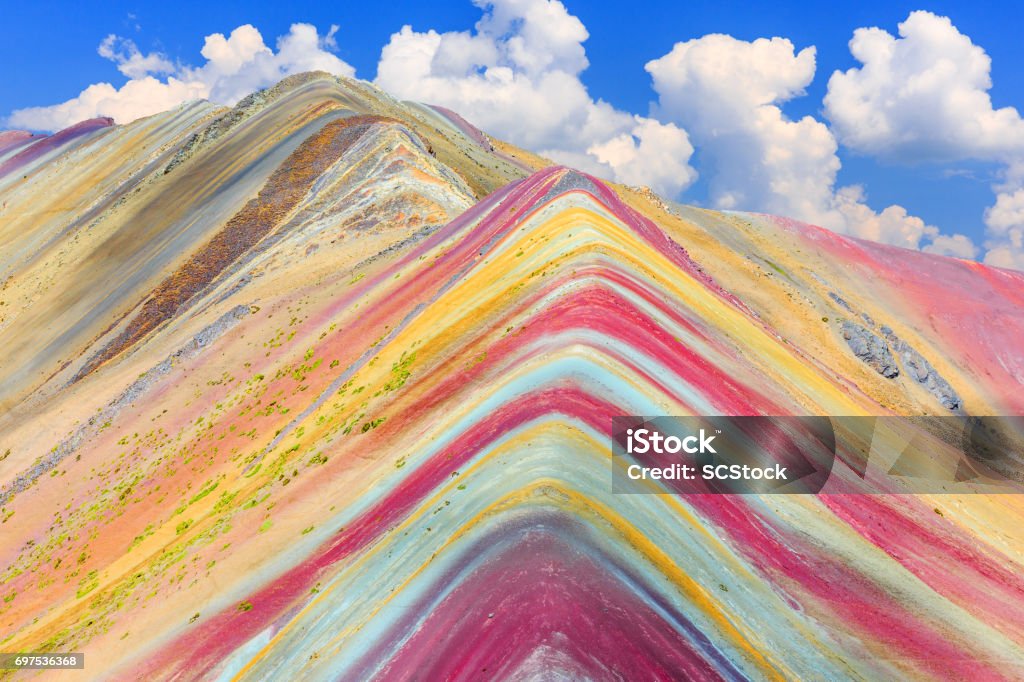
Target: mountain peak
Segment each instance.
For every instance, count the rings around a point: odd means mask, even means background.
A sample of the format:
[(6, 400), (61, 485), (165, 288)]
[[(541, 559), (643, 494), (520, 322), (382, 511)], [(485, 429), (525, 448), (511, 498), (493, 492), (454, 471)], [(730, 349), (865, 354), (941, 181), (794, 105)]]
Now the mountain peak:
[[(848, 495), (709, 495), (648, 481), (652, 494), (620, 494), (612, 488), (612, 419), (625, 415), (980, 415), (1024, 413), (1024, 274), (863, 242), (776, 217), (684, 206), (547, 161), (494, 138), (444, 107), (401, 102), (360, 81), (313, 72), (295, 75), (226, 109), (198, 103), (119, 126), (103, 118), (48, 136), (0, 134), (0, 435), (0, 512), (4, 525), (3, 617), (10, 651), (83, 651), (113, 678), (462, 678), (562, 674), (587, 678), (646, 677), (893, 678), (926, 657), (980, 656), (1021, 647), (1020, 568), (979, 538), (990, 530), (945, 519), (927, 498), (874, 495), (855, 468), (858, 442), (840, 433), (836, 473)], [(999, 532), (1019, 525), (979, 494), (961, 502)], [(928, 462), (958, 471), (950, 445), (931, 440)], [(951, 547), (940, 571), (919, 556), (937, 543)]]

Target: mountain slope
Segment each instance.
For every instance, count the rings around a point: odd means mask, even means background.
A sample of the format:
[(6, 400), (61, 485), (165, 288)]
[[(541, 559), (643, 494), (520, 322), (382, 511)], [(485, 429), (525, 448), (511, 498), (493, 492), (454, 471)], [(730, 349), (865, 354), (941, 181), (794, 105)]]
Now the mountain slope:
[[(4, 298), (1, 433), (3, 623), (8, 650), (85, 650), (91, 676), (126, 679), (491, 677), (879, 678), (1018, 675), (1024, 657), (1019, 496), (614, 494), (611, 487), (610, 420), (619, 414), (1022, 414), (1024, 274), (861, 242), (769, 216), (720, 213), (666, 203), (641, 188), (616, 187), (543, 161), (483, 136), (451, 111), (397, 102), (364, 83), (314, 74), (293, 78), (226, 111), (198, 103), (123, 127), (103, 127), (69, 138), (1, 177)], [(875, 338), (891, 352), (892, 374), (856, 344)], [(0, 164), (41, 144), (16, 138)], [(837, 476), (846, 486), (858, 485), (844, 450)]]

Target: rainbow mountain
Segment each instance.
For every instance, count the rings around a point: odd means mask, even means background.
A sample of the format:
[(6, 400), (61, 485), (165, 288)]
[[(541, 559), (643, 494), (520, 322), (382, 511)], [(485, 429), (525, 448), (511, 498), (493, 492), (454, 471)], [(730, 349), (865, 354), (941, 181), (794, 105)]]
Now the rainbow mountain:
[(826, 415), (1024, 415), (1024, 273), (865, 242), (778, 217), (689, 207), (662, 200), (647, 189), (613, 185), (491, 138), (446, 108), (397, 101), (365, 82), (316, 73), (294, 76), (227, 109), (200, 101), (120, 127), (108, 119), (87, 121), (52, 136), (0, 133), (0, 651), (84, 651), (88, 679), (1019, 679), (1024, 673), (1024, 509), (1019, 495), (942, 494), (726, 495), (613, 493), (610, 419), (623, 414)]

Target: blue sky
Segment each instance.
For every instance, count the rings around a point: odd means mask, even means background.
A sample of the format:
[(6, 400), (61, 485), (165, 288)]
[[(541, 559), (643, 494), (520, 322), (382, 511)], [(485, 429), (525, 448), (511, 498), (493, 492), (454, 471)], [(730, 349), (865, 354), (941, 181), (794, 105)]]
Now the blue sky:
[[(591, 99), (561, 121), (531, 131), (509, 123), (482, 101), (445, 101), (494, 134), (621, 181), (637, 180), (684, 202), (787, 213), (849, 233), (915, 247), (982, 258), (994, 248), (1009, 248), (988, 260), (996, 264), (1023, 268), (1024, 256), (1017, 247), (1024, 210), (1024, 153), (1015, 151), (1016, 122), (1008, 122), (1006, 148), (965, 140), (952, 150), (943, 141), (957, 137), (956, 122), (936, 126), (910, 146), (894, 130), (891, 142), (857, 128), (875, 117), (842, 119), (823, 104), (832, 72), (861, 67), (848, 45), (856, 29), (876, 26), (899, 38), (898, 25), (919, 9), (950, 20), (944, 40), (962, 36), (991, 59), (990, 106), (1024, 108), (1024, 64), (1018, 35), (1024, 12), (1017, 4), (862, 2), (836, 6), (819, 2), (717, 3), (635, 2), (624, 12), (621, 3), (568, 1), (552, 10), (547, 0), (503, 0), (495, 11), (487, 49), (498, 48), (490, 66), (508, 65), (544, 100), (543, 80), (554, 70), (576, 79)], [(227, 3), (201, 2), (5, 3), (5, 32), (0, 57), (8, 67), (0, 78), (0, 115), (70, 101), (91, 84), (106, 82), (119, 89), (129, 80), (114, 58), (102, 58), (96, 50), (110, 33), (133, 42), (141, 55), (159, 55), (168, 63), (200, 68), (205, 37), (249, 24), (258, 30), (269, 49), (298, 22), (312, 24), (323, 38), (337, 24), (332, 43), (320, 44), (361, 77), (410, 98), (443, 99), (452, 74), (432, 72), (434, 89), (393, 76), (377, 78), (383, 47), (421, 46), (429, 29), (445, 35), (483, 36), (474, 27), (486, 10), (465, 0), (431, 2), (335, 3), (321, 2)], [(701, 43), (702, 54), (722, 57), (742, 71), (760, 60), (779, 55), (780, 72), (793, 69), (785, 87), (806, 93), (750, 102), (749, 111), (761, 116), (777, 110), (787, 120), (770, 130), (737, 119), (734, 130), (722, 136), (716, 120), (743, 115), (728, 109), (696, 111), (669, 89), (698, 92), (710, 102), (723, 95), (692, 70), (699, 47), (669, 65), (667, 57), (677, 42), (696, 41), (713, 32), (731, 36), (735, 42), (715, 46)], [(796, 168), (765, 167), (749, 174), (764, 176), (746, 188), (743, 172), (720, 172), (724, 167), (749, 168), (757, 159), (734, 151), (793, 133), (796, 140), (821, 133), (831, 135)], [(522, 32), (534, 56), (553, 45), (542, 66), (510, 56), (508, 36)], [(564, 32), (530, 36), (530, 16), (540, 5), (552, 15), (534, 25), (564, 26)], [(753, 48), (749, 40), (782, 37), (792, 42), (790, 54)], [(875, 87), (879, 107), (900, 83), (851, 84), (855, 96)], [(932, 126), (925, 118), (915, 123), (903, 109), (886, 113), (907, 132)], [(560, 142), (585, 117), (594, 137), (574, 145)], [(976, 251), (941, 244), (934, 236), (960, 233), (970, 239)], [(662, 91), (655, 91), (646, 63), (664, 58)], [(655, 147), (676, 151), (686, 167), (653, 156)], [(210, 98), (232, 100), (238, 91), (214, 86)], [(832, 172), (827, 147), (832, 136), (841, 170)], [(920, 68), (942, 55), (943, 46), (932, 44)], [(766, 188), (788, 183), (792, 197), (776, 197)], [(793, 173), (834, 175), (823, 185)], [(983, 115), (966, 109), (961, 132)], [(814, 205), (799, 203), (800, 194), (822, 193)], [(405, 24), (412, 27), (404, 42), (391, 39)], [(811, 71), (799, 51), (814, 46)], [(950, 59), (969, 54), (951, 41)], [(126, 43), (118, 42), (114, 52), (127, 55)], [(489, 67), (484, 63), (466, 77), (475, 77)], [(798, 129), (794, 124), (806, 116), (814, 118)], [(7, 122), (47, 120), (22, 116)], [(629, 123), (634, 114), (651, 123)], [(931, 156), (928, 144), (944, 150)], [(913, 72), (891, 77), (912, 80)], [(623, 147), (622, 134), (636, 145)], [(858, 185), (861, 193), (840, 191)], [(662, 166), (662, 174), (642, 171)], [(601, 100), (615, 111), (601, 111)]]

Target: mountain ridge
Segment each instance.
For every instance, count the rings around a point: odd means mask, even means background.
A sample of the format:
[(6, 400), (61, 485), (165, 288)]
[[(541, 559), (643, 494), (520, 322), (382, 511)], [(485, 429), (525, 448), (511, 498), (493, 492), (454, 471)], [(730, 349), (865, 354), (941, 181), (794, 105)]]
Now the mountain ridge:
[[(451, 111), (396, 101), (367, 83), (304, 73), (226, 109), (195, 103), (127, 125), (91, 128), (0, 176), (0, 341), (7, 350), (0, 368), (1, 621), (11, 650), (83, 651), (108, 667), (97, 676), (115, 679), (269, 678), (300, 673), (310, 679), (435, 676), (517, 678), (546, 674), (788, 678), (825, 672), (834, 679), (999, 674), (1024, 657), (1020, 544), (1024, 510), (1013, 495), (784, 495), (616, 494), (611, 490), (608, 424), (618, 414), (1024, 415), (1024, 273), (864, 242), (781, 218), (682, 206), (545, 161), (481, 133)], [(854, 443), (842, 443), (834, 484), (861, 492)], [(0, 153), (0, 165), (27, 151), (23, 135)], [(932, 460), (947, 464), (957, 453), (937, 445)], [(940, 379), (959, 401), (950, 411)]]

